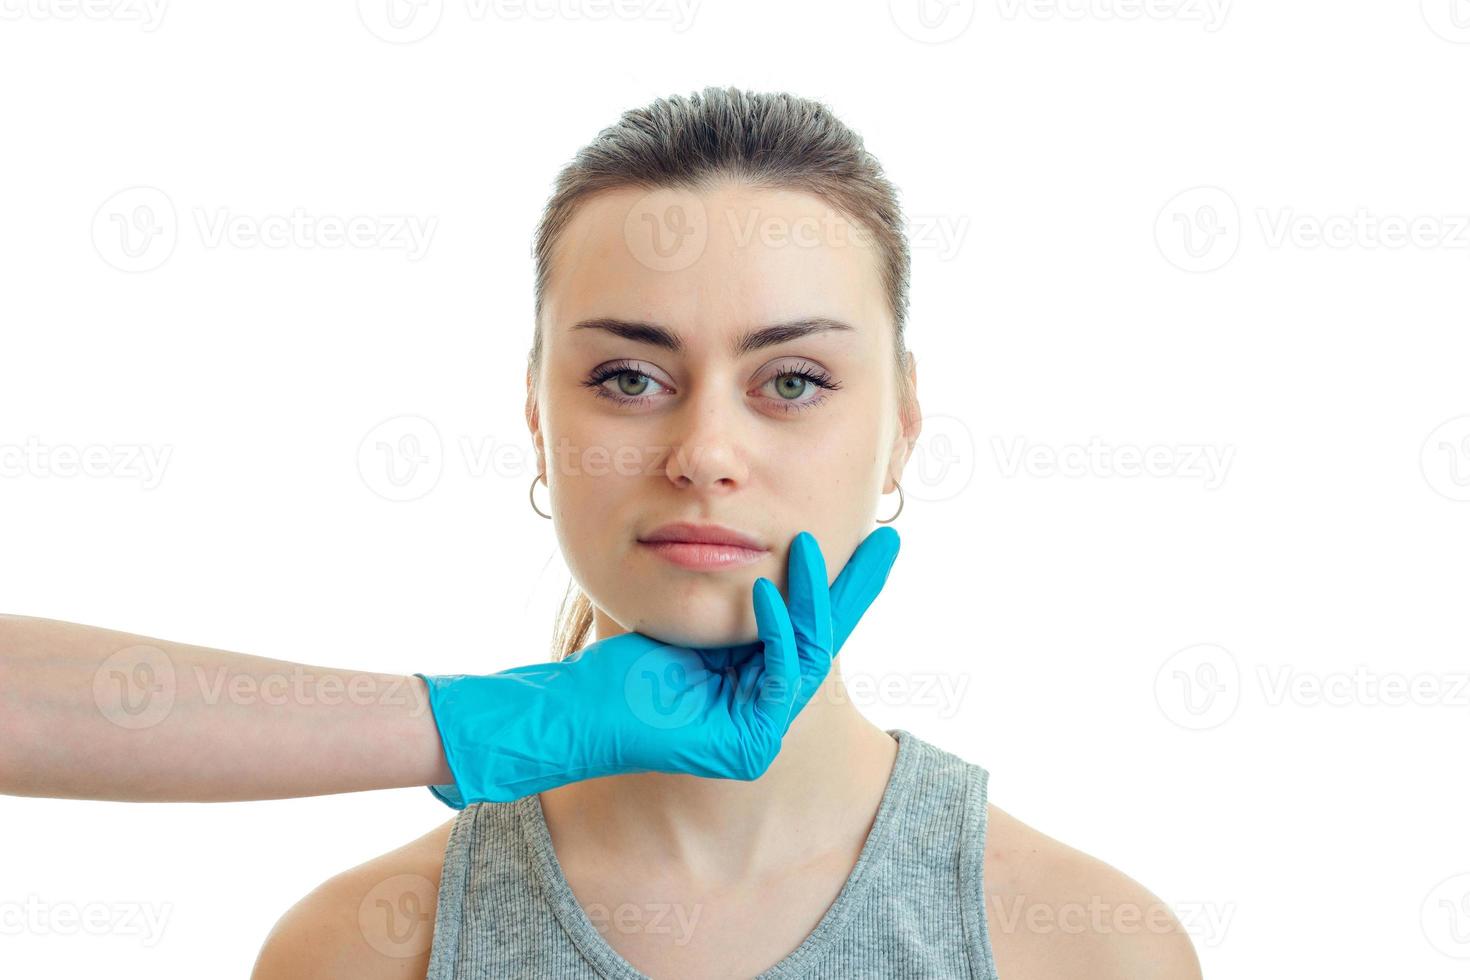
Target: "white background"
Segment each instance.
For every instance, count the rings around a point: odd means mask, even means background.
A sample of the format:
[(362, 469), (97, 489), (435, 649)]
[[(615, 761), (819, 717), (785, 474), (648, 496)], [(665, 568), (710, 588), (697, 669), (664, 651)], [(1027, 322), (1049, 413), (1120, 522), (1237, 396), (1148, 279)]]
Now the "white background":
[[(991, 770), (991, 801), (1037, 828), (1120, 868), (1170, 903), (1192, 932), (1207, 975), (1462, 977), (1470, 959), (1470, 842), (1465, 832), (1470, 521), (1470, 243), (1465, 96), (1470, 75), (1470, 6), (1462, 0), (1240, 3), (1203, 0), (959, 0), (957, 4), (715, 2), (603, 8), (432, 0), (396, 30), (381, 3), (65, 7), (60, 0), (0, 0), (0, 460), (0, 609), (312, 663), (400, 672), (486, 672), (546, 658), (552, 614), (567, 580), (549, 523), (531, 513), (522, 381), (531, 325), (530, 236), (557, 168), (623, 110), (710, 84), (785, 90), (825, 101), (865, 138), (903, 194), (914, 243), (911, 343), (929, 425), (904, 479), (903, 550), (886, 590), (844, 651), (845, 674), (896, 678), (908, 693), (864, 706), (876, 723), (904, 727)], [(453, 815), (423, 789), (265, 803), (153, 806), (0, 798), (0, 906), (149, 905), (167, 917), (161, 937), (0, 932), (4, 976), (244, 977), (275, 918), (324, 878), (414, 838)], [(367, 246), (211, 238), (219, 219), (261, 227), (298, 209), (311, 220), (407, 216), (433, 229), (420, 255), (390, 236)], [(428, 421), (423, 492), (406, 502), (362, 443), (402, 435), (405, 415)], [(100, 472), (69, 475), (23, 449), (105, 449)], [(165, 232), (131, 258), (119, 228), (145, 205)], [(1159, 446), (1153, 473), (1122, 475), (1103, 456)], [(920, 695), (923, 677), (965, 685), (954, 705)], [(121, 463), (131, 447), (168, 456), (161, 472)]]

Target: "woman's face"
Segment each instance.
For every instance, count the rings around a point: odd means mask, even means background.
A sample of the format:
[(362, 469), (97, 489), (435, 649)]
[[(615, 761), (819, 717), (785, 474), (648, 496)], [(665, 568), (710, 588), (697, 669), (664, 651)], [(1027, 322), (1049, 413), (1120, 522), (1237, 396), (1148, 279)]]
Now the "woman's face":
[[(555, 529), (570, 571), (593, 602), (597, 639), (635, 630), (671, 643), (695, 647), (754, 642), (758, 636), (751, 601), (752, 584), (764, 575), (785, 592), (790, 539), (804, 529), (818, 539), (832, 582), (874, 524), (880, 493), (891, 492), (918, 434), (917, 405), (902, 420), (893, 351), (893, 322), (881, 281), (878, 247), (814, 195), (729, 184), (706, 192), (629, 189), (606, 191), (582, 202), (561, 237), (543, 307), (543, 357), (540, 380), (528, 378), (527, 417), (547, 481)], [(752, 538), (761, 548), (748, 562), (715, 567), (690, 568), (640, 539), (669, 522), (722, 525)], [(763, 328), (793, 324), (798, 329), (762, 336)]]

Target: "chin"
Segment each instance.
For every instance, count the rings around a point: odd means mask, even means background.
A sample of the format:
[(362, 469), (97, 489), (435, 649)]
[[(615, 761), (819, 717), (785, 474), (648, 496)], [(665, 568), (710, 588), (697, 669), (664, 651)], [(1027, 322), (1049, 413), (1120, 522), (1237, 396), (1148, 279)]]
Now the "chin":
[(735, 606), (728, 589), (718, 590), (718, 595), (689, 596), (684, 602), (661, 603), (660, 608), (650, 609), (642, 602), (637, 615), (630, 618), (628, 629), (641, 633), (668, 644), (687, 647), (707, 648), (752, 643), (759, 639), (747, 584), (741, 593), (742, 605)]

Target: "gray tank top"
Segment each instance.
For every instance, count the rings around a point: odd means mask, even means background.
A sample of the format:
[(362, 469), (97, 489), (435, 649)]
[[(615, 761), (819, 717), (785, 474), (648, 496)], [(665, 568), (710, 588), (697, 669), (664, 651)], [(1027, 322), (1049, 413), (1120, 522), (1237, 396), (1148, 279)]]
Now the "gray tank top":
[[(875, 819), (851, 874), (817, 926), (794, 951), (758, 976), (757, 980), (807, 978), (968, 978), (997, 980), (983, 898), (983, 859), (987, 821), (987, 771), (898, 728), (887, 730), (900, 744)], [(471, 804), (460, 812), (448, 838), (440, 885), (428, 980), (482, 980), (512, 978), (548, 980), (649, 980), (609, 945), (575, 898), (557, 859), (536, 793), (512, 802)]]

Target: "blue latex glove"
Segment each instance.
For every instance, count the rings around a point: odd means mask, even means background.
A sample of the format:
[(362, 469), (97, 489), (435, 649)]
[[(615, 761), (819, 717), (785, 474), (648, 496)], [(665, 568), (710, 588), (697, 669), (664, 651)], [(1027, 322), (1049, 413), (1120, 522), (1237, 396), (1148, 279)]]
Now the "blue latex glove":
[(747, 780), (758, 778), (775, 759), (789, 725), (823, 682), (838, 651), (885, 583), (900, 546), (897, 531), (883, 526), (866, 537), (829, 590), (825, 561), (814, 537), (804, 530), (793, 539), (788, 562), (788, 600), (767, 577), (758, 578), (751, 589), (759, 637), (755, 643), (715, 648), (679, 648), (633, 631), (596, 642), (563, 660), (527, 665), (487, 675), (422, 675), (454, 783), (429, 789), (454, 810), (479, 801), (506, 802), (574, 781), (622, 773), (658, 771)]

